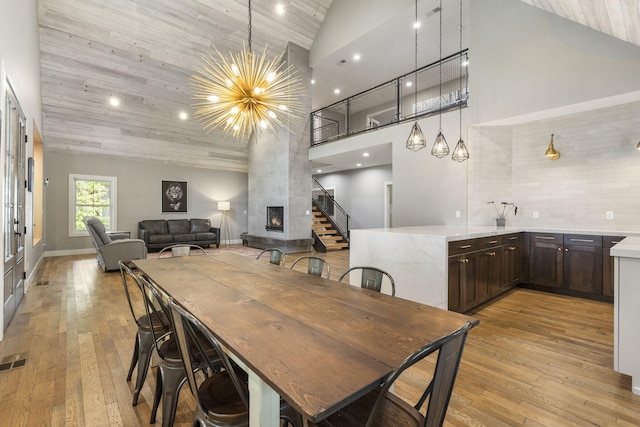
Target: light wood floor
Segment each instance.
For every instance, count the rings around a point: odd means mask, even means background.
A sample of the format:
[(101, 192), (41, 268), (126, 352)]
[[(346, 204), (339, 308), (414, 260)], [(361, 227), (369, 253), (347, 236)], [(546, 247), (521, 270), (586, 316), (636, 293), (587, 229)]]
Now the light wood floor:
[[(613, 371), (613, 307), (609, 304), (518, 289), (473, 313), (482, 323), (470, 332), (445, 423), (449, 426), (640, 426), (640, 396), (632, 395), (630, 378)], [(150, 372), (137, 407), (131, 407), (133, 382), (126, 382), (136, 328), (125, 301), (119, 273), (102, 273), (93, 256), (47, 258), (38, 271), (35, 282), (50, 281), (49, 285), (33, 286), (25, 297), (0, 346), (0, 359), (18, 353), (27, 355), (26, 365), (0, 372), (0, 426), (147, 426), (155, 378)], [(431, 366), (428, 360), (417, 369), (413, 369), (395, 389), (399, 395), (415, 395)], [(175, 426), (191, 426), (193, 401), (186, 386), (181, 394)], [(328, 254), (333, 279), (348, 267), (348, 250)]]

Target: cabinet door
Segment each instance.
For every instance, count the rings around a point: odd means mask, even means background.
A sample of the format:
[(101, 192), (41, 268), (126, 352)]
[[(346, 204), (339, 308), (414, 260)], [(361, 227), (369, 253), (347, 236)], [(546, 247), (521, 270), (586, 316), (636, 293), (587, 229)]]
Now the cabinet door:
[(534, 284), (553, 287), (562, 287), (563, 271), (562, 235), (552, 234), (532, 234), (530, 236), (530, 271), (530, 282)]
[(486, 250), (478, 252), (477, 285), (477, 300), (478, 304), (482, 303), (494, 296), (499, 295), (503, 291), (502, 286), (503, 282), (502, 265), (502, 247)]
[(523, 255), (522, 247), (524, 239), (523, 233), (509, 235), (504, 237), (504, 242), (505, 246), (502, 247), (502, 257), (503, 283), (502, 285), (505, 289), (516, 285), (523, 281), (522, 275)]
[(564, 275), (563, 279), (565, 288), (575, 291), (588, 293), (596, 295), (602, 295), (602, 236), (580, 235), (564, 235)]
[(449, 258), (449, 293), (448, 306), (449, 310), (460, 312), (462, 313), (476, 305), (476, 290), (477, 286), (476, 281), (476, 263), (477, 257), (473, 254), (465, 254)]
[(509, 244), (502, 247), (502, 260), (504, 276), (502, 286), (505, 289), (516, 285), (521, 282), (521, 245), (516, 243), (517, 244)]

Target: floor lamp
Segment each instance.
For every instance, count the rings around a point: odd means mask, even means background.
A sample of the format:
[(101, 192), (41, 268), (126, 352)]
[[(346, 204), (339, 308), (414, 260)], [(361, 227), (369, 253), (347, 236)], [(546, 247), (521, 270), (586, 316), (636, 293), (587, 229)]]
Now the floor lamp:
[[(226, 212), (230, 210), (230, 201), (219, 201), (217, 205), (218, 210), (222, 212), (222, 216), (220, 226), (221, 237), (221, 241), (224, 245), (225, 240), (228, 240), (230, 244), (230, 237), (228, 221), (227, 217)], [(226, 239), (224, 239), (226, 230)]]

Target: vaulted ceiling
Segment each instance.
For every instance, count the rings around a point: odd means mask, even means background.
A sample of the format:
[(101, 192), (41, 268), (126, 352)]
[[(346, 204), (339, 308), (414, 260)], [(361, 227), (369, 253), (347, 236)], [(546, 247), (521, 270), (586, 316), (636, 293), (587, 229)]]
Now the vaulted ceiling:
[[(178, 114), (183, 111), (192, 117), (190, 77), (203, 54), (215, 54), (215, 48), (225, 55), (237, 51), (247, 39), (247, 0), (39, 0), (43, 118), (43, 136), (47, 150), (158, 161), (181, 165), (235, 171), (247, 171), (247, 144), (216, 130), (205, 134), (200, 123), (192, 119), (182, 120)], [(252, 42), (254, 50), (261, 50), (266, 46), (269, 57), (278, 56), (290, 41), (309, 50), (333, 0), (282, 0), (286, 13), (280, 16), (275, 10), (276, 0), (252, 2)], [(640, 46), (640, 20), (638, 0), (521, 0), (526, 3)], [(355, 93), (368, 88), (359, 86), (365, 83), (353, 78), (340, 83)], [(381, 30), (388, 34), (400, 33), (406, 29), (388, 27)], [(379, 37), (372, 40), (370, 48), (383, 49)], [(419, 0), (427, 11), (436, 0)], [(109, 102), (111, 97), (120, 98), (120, 105), (114, 108)], [(409, 71), (404, 65), (393, 77)], [(326, 87), (314, 87), (314, 93), (330, 89)], [(399, 25), (398, 20), (390, 20), (388, 25)], [(326, 64), (327, 73), (336, 64)], [(414, 51), (406, 49), (406, 56), (411, 57)]]

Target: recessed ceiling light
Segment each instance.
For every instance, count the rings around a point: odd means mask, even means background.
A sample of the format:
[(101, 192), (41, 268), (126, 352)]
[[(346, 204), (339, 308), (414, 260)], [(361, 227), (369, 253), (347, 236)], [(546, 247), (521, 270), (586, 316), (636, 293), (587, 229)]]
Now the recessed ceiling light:
[(357, 167), (361, 167), (363, 165), (361, 163), (357, 163), (356, 165)]
[(368, 152), (364, 152), (363, 155), (363, 157), (369, 157), (370, 154)]
[(317, 169), (317, 173), (322, 173), (322, 169)]
[(179, 113), (179, 118), (183, 120), (185, 120), (189, 117), (188, 116), (186, 112), (183, 111)]
[(276, 5), (276, 11), (279, 15), (283, 15), (285, 11), (284, 5), (280, 3)]
[(334, 89), (334, 94), (340, 94), (340, 90), (341, 89), (338, 88)]
[(110, 105), (115, 107), (120, 105), (120, 103), (119, 99), (115, 97), (111, 97), (109, 101)]
[(355, 61), (359, 61), (361, 58), (360, 54), (355, 54), (354, 53), (353, 58)]

